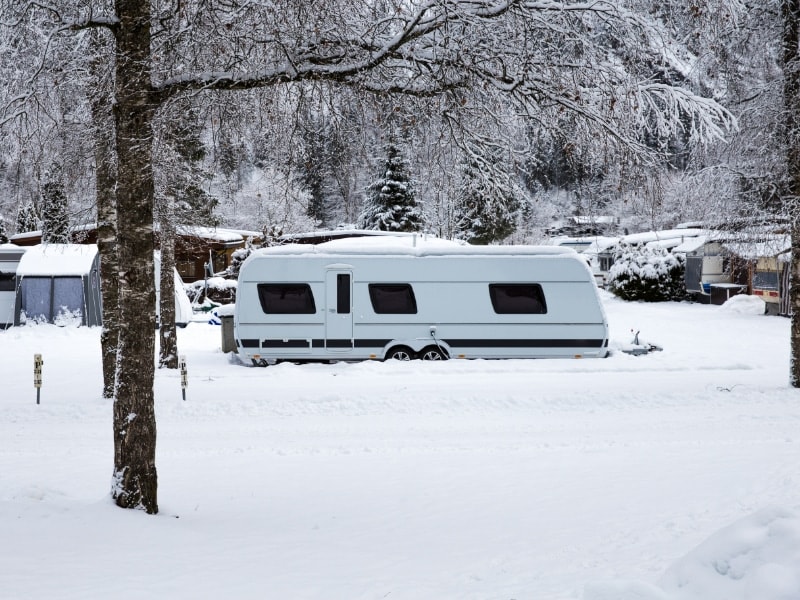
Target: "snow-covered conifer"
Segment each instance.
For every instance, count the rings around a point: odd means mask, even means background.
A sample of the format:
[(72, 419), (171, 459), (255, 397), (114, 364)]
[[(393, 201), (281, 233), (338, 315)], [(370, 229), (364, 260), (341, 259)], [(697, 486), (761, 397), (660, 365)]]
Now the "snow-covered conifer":
[(30, 201), (22, 206), (17, 213), (16, 226), (16, 232), (19, 233), (39, 230), (41, 225), (41, 220), (38, 209), (34, 202)]
[(45, 173), (41, 196), (42, 218), (42, 241), (52, 243), (69, 243), (69, 222), (67, 208), (67, 199), (64, 189), (60, 165), (54, 165), (49, 171)]
[(506, 168), (500, 149), (493, 147), (483, 147), (471, 146), (462, 164), (462, 174), (459, 196), (456, 200), (456, 237), (472, 244), (487, 244), (504, 239), (513, 233), (516, 227), (516, 214), (520, 204), (518, 199), (522, 192)]
[(359, 218), (359, 226), (365, 229), (399, 232), (412, 232), (422, 230), (424, 222), (422, 211), (415, 194), (414, 186), (409, 173), (409, 164), (396, 143), (391, 139), (384, 148), (384, 157), (381, 163), (380, 172), (375, 181), (368, 186), (365, 206)]

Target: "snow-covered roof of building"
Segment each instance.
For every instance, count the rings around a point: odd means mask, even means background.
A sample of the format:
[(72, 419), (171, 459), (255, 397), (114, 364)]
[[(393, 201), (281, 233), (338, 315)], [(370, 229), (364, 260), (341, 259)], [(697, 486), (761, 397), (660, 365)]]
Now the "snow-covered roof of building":
[(67, 276), (79, 276), (88, 274), (97, 255), (97, 246), (93, 244), (54, 244), (50, 243), (29, 247), (21, 259), (17, 271), (18, 276), (50, 276), (54, 275)]
[(41, 239), (42, 234), (42, 230), (31, 230), (33, 231), (21, 232), (13, 235), (8, 238), (13, 243), (17, 241), (23, 241), (27, 239)]
[(243, 242), (245, 238), (250, 237), (260, 238), (263, 235), (259, 232), (246, 230), (238, 230), (223, 228), (218, 228), (195, 226), (179, 225), (176, 229), (181, 235), (188, 235), (208, 240), (212, 240), (232, 244), (239, 244)]

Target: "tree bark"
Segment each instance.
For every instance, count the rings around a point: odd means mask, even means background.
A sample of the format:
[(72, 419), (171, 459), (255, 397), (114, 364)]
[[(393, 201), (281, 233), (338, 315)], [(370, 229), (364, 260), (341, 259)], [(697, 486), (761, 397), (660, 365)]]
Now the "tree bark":
[(800, 387), (800, 215), (797, 210), (800, 197), (800, 60), (798, 44), (800, 40), (800, 0), (782, 0), (783, 22), (783, 42), (784, 108), (788, 197), (786, 206), (791, 217), (791, 275), (790, 279), (791, 333), (790, 382), (793, 387)]
[(119, 334), (119, 292), (118, 275), (119, 271), (116, 241), (116, 155), (114, 151), (114, 119), (112, 111), (112, 97), (111, 82), (106, 81), (106, 65), (108, 56), (113, 56), (104, 37), (106, 32), (96, 29), (92, 34), (93, 58), (90, 63), (91, 76), (95, 92), (91, 100), (91, 109), (94, 126), (97, 221), (97, 243), (100, 256), (100, 275), (102, 295), (102, 319), (101, 348), (104, 398), (114, 398), (117, 350)]
[(152, 166), (152, 122), (158, 103), (152, 91), (150, 75), (150, 0), (116, 0), (116, 13), (119, 20), (116, 29), (116, 103), (114, 108), (118, 165), (117, 206), (118, 225), (117, 237), (120, 266), (120, 320), (117, 377), (114, 406), (114, 435), (115, 453), (112, 495), (119, 507), (144, 509), (148, 513), (157, 513), (157, 475), (155, 463), (156, 425), (154, 410), (155, 289), (153, 261), (153, 208), (154, 188)]
[(159, 368), (178, 369), (177, 331), (175, 321), (176, 312), (175, 307), (175, 279), (174, 275), (175, 263), (175, 241), (174, 200), (168, 195), (161, 199), (164, 204), (159, 212), (160, 268), (159, 335)]

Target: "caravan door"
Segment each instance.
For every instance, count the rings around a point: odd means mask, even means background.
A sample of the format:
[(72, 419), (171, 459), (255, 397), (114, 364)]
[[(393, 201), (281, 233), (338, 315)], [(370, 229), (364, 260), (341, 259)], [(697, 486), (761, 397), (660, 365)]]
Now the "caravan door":
[(352, 283), (352, 271), (334, 269), (326, 271), (325, 347), (330, 352), (345, 352), (352, 351), (353, 347)]

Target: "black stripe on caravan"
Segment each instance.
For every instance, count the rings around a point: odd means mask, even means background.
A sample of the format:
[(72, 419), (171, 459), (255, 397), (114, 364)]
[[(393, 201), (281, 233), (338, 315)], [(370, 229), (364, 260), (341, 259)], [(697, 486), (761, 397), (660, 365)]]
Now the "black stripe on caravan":
[(353, 348), (353, 340), (349, 339), (327, 339), (326, 346), (329, 348)]
[(353, 348), (353, 340), (348, 338), (349, 339), (312, 339), (312, 348)]
[(603, 347), (604, 339), (447, 339), (443, 341), (453, 348), (464, 347), (487, 348), (566, 348), (589, 347)]
[[(447, 339), (442, 341), (451, 347), (456, 348), (470, 347), (475, 348), (561, 348), (600, 347), (607, 346), (607, 340), (599, 339)], [(358, 339), (354, 340), (346, 339), (313, 339), (311, 345), (315, 348), (383, 348), (392, 341), (388, 339)], [(265, 340), (259, 345), (259, 339), (242, 339), (241, 343), (243, 348), (255, 348), (259, 347), (277, 349), (283, 348), (287, 349), (308, 348), (310, 343), (307, 339), (285, 340)]]
[(269, 340), (266, 339), (262, 341), (262, 348), (289, 348), (293, 349), (304, 348), (309, 348), (309, 340), (305, 339), (285, 340)]
[(328, 339), (326, 344), (326, 339), (314, 339), (311, 345), (315, 348), (333, 347), (338, 348), (383, 348), (392, 340), (386, 339), (358, 339), (354, 340), (348, 339)]
[(355, 339), (354, 342), (354, 347), (359, 348), (382, 348), (389, 344), (391, 340), (387, 339)]

